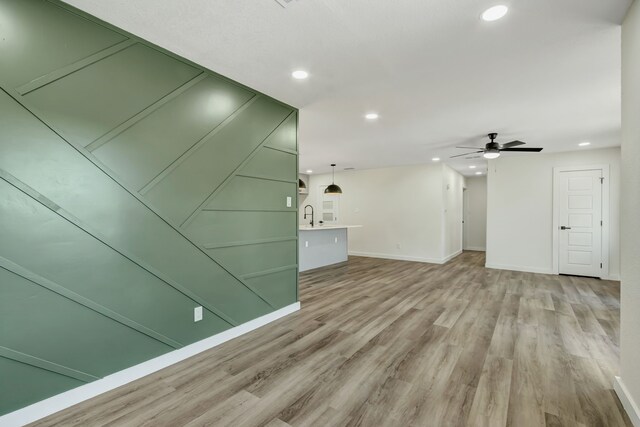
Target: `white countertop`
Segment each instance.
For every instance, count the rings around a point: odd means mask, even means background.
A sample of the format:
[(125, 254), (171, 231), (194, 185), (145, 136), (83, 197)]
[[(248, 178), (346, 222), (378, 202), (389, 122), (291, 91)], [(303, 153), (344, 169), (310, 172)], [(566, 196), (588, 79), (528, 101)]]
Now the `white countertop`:
[(300, 225), (299, 228), (300, 231), (317, 231), (337, 229), (358, 228), (362, 227), (362, 225), (320, 225), (322, 226), (317, 225), (313, 227), (309, 225)]

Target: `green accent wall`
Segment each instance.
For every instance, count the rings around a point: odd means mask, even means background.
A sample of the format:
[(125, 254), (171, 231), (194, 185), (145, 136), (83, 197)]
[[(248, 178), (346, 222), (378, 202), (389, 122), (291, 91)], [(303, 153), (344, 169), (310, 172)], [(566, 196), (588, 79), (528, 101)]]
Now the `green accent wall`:
[[(54, 0), (0, 0), (0, 415), (92, 381), (215, 334), (288, 305), (297, 302), (297, 110), (232, 81)], [(204, 306), (204, 320), (193, 322), (193, 308)]]

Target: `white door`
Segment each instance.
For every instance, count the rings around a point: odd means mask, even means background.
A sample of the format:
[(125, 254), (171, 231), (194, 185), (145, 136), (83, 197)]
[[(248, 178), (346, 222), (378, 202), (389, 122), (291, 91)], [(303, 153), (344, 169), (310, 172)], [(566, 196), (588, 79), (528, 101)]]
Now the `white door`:
[(568, 171), (560, 172), (558, 178), (558, 196), (557, 200), (558, 206), (559, 234), (558, 244), (559, 266), (559, 273), (563, 274), (598, 277), (602, 276), (602, 227), (603, 197), (602, 170), (585, 170), (583, 171)]

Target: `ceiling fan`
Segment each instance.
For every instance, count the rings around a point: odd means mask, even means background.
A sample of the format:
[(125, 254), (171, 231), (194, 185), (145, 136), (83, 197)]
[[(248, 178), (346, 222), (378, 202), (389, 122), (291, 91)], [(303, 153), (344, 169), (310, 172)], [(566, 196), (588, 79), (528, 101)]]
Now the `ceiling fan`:
[(502, 151), (513, 152), (541, 152), (544, 148), (513, 148), (527, 143), (517, 140), (503, 144), (500, 144), (494, 141), (498, 135), (497, 133), (489, 133), (488, 136), (492, 142), (487, 143), (484, 149), (479, 149), (479, 147), (457, 147), (455, 148), (479, 150), (471, 153), (467, 153), (453, 156), (450, 157), (452, 158), (482, 153), (483, 157), (487, 159), (494, 159), (499, 157)]

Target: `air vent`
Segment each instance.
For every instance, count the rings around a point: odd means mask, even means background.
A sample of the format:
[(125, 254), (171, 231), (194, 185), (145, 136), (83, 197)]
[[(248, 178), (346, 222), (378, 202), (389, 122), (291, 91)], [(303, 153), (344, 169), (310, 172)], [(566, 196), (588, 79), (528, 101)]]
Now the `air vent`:
[(285, 8), (296, 1), (297, 0), (275, 0), (278, 4), (284, 8)]

